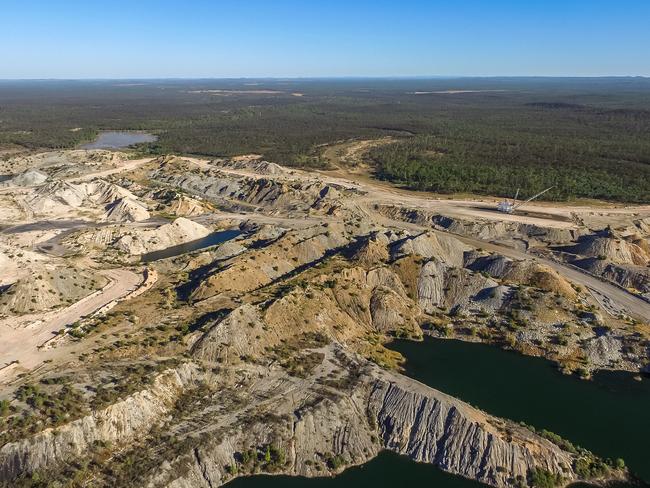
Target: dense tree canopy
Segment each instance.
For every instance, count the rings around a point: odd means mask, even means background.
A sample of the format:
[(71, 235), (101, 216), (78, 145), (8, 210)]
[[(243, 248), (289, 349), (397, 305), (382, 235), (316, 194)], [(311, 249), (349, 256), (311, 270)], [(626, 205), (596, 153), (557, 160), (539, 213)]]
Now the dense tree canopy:
[(650, 202), (650, 81), (641, 79), (508, 79), (412, 80), (316, 80), (298, 81), (260, 80), (258, 84), (235, 80), (155, 81), (142, 83), (96, 82), (0, 82), (0, 143), (18, 144), (31, 148), (68, 148), (91, 139), (102, 129), (144, 129), (158, 134), (159, 141), (140, 147), (150, 154), (172, 153), (223, 156), (255, 152), (284, 165), (323, 166), (322, 145), (352, 138), (395, 136), (399, 142), (372, 149), (378, 177), (415, 188), (440, 192), (465, 192), (511, 196), (518, 186), (526, 196), (552, 185), (557, 187), (544, 198), (558, 199), (591, 198), (635, 202)]

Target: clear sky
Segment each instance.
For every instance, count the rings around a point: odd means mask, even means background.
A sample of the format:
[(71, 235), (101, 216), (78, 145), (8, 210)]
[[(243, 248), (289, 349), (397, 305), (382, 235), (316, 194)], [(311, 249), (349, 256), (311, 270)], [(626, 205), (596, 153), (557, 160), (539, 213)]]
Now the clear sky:
[(650, 0), (300, 0), (0, 0), (0, 78), (141, 78), (164, 77), (246, 77), (544, 75), (553, 76), (650, 75)]

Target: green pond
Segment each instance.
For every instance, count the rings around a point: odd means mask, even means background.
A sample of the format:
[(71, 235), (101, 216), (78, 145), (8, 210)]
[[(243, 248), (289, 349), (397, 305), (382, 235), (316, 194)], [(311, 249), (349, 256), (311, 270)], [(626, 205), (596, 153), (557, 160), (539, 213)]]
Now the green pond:
[(303, 488), (396, 488), (416, 486), (424, 486), (454, 488), (485, 488), (485, 485), (457, 476), (446, 473), (429, 464), (416, 463), (405, 457), (389, 452), (383, 452), (379, 456), (365, 464), (347, 469), (341, 474), (335, 477), (310, 478), (298, 477), (260, 475), (238, 478), (227, 484), (226, 488)]
[[(389, 346), (407, 357), (405, 374), (495, 415), (509, 418), (552, 431), (604, 457), (623, 458), (634, 473), (646, 481), (650, 480), (650, 379), (635, 381), (632, 374), (606, 372), (598, 373), (592, 381), (586, 381), (559, 373), (553, 364), (543, 359), (524, 356), (487, 345), (448, 340), (425, 338), (424, 342), (396, 341)], [(227, 484), (228, 488), (272, 488), (277, 487), (336, 488), (428, 486), (446, 488), (476, 488), (484, 485), (445, 473), (430, 465), (412, 462), (406, 458), (390, 453), (384, 453), (362, 466), (348, 469), (335, 478), (307, 478), (261, 475), (237, 479)]]
[(406, 374), (432, 387), (459, 398), (494, 415), (524, 422), (539, 429), (547, 429), (603, 457), (623, 458), (634, 474), (650, 482), (650, 380), (647, 376), (641, 381), (635, 380), (633, 374), (621, 372), (598, 372), (590, 382), (561, 374), (552, 363), (541, 358), (529, 357), (488, 345), (441, 339), (426, 338), (423, 342), (399, 340), (388, 346), (407, 357)]

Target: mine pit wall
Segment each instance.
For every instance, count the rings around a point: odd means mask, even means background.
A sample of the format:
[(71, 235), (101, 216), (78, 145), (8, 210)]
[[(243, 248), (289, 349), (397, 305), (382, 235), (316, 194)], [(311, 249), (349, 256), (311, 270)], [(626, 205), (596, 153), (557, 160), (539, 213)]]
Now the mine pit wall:
[[(288, 437), (281, 440), (290, 446), (289, 465), (277, 473), (311, 477), (329, 474), (315, 468), (314, 459), (322, 459), (323, 453), (340, 456), (346, 460), (345, 467), (364, 463), (385, 449), (407, 456), (416, 461), (434, 464), (446, 471), (498, 487), (514, 486), (516, 476), (522, 476), (524, 480), (532, 470), (538, 468), (562, 475), (566, 483), (576, 480), (572, 467), (573, 457), (555, 445), (512, 423), (506, 423), (512, 440), (489, 424), (493, 419), (461, 402), (411, 380), (374, 369), (372, 376), (379, 376), (358, 387), (352, 396), (325, 401), (302, 413), (283, 429)], [(217, 443), (208, 443), (195, 450), (195, 462), (182, 477), (165, 481), (166, 475), (160, 474), (150, 486), (173, 488), (217, 487), (234, 478), (225, 468), (233, 463), (233, 452), (243, 452), (260, 441), (250, 437), (252, 431), (268, 436), (262, 425), (244, 431), (238, 431)], [(166, 474), (173, 477), (174, 468)]]
[(104, 409), (60, 427), (47, 429), (26, 439), (4, 445), (0, 450), (0, 482), (9, 481), (26, 472), (41, 471), (54, 468), (58, 464), (69, 459), (84, 457), (95, 442), (120, 444), (133, 440), (140, 434), (145, 433), (169, 411), (180, 394), (198, 379), (198, 368), (189, 362), (177, 368), (165, 371), (156, 378), (150, 388), (136, 393)]
[[(327, 453), (345, 458), (344, 466), (332, 469), (332, 475), (351, 465), (364, 463), (386, 448), (417, 461), (435, 464), (444, 470), (499, 487), (514, 486), (516, 476), (526, 477), (530, 471), (539, 468), (562, 475), (566, 483), (577, 479), (572, 469), (573, 457), (554, 444), (511, 422), (496, 419), (464, 403), (410, 379), (365, 363), (364, 372), (350, 394), (329, 395), (311, 406), (294, 411), (295, 404), (288, 405), (285, 393), (276, 401), (285, 408), (284, 422), (272, 427), (263, 419), (245, 427), (228, 423), (228, 431), (223, 435), (198, 439), (192, 451), (182, 455), (183, 470), (174, 467), (175, 460), (160, 459), (161, 467), (145, 485), (152, 487), (195, 488), (220, 486), (234, 477), (227, 469), (234, 461), (234, 454), (273, 441), (288, 446), (287, 463), (279, 472), (292, 475), (321, 476), (328, 471), (317, 471), (313, 462)], [(103, 410), (59, 428), (55, 432), (51, 429), (21, 441), (5, 445), (0, 451), (0, 481), (8, 481), (26, 472), (53, 470), (60, 462), (84, 456), (96, 440), (119, 446), (135, 440), (168, 415), (176, 398), (199, 381), (203, 373), (192, 363), (162, 373), (149, 389), (137, 393)], [(303, 390), (303, 403), (319, 393)]]
[(582, 233), (578, 230), (553, 228), (515, 222), (504, 222), (485, 220), (478, 221), (474, 220), (470, 221), (460, 218), (450, 217), (419, 209), (390, 205), (377, 205), (376, 210), (382, 215), (387, 218), (445, 230), (453, 233), (481, 240), (520, 239), (525, 241), (536, 240), (546, 244), (558, 244), (569, 243), (578, 238)]

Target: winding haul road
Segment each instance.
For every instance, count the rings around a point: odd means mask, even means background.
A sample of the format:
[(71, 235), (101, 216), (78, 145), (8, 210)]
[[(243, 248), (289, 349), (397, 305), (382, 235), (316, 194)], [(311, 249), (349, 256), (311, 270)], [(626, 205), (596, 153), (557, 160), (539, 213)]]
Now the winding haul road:
[[(444, 215), (456, 216), (460, 218), (477, 218), (509, 222), (519, 222), (563, 229), (577, 228), (576, 223), (567, 218), (576, 207), (559, 207), (555, 208), (535, 207), (539, 211), (559, 218), (549, 219), (533, 216), (492, 212), (485, 209), (485, 202), (434, 199), (414, 192), (402, 190), (379, 182), (369, 181), (357, 182), (344, 177), (321, 174), (324, 183), (340, 185), (355, 190), (361, 190), (364, 194), (353, 199), (360, 209), (371, 218), (388, 226), (431, 231), (431, 227), (388, 218), (373, 209), (375, 204), (395, 204), (418, 209), (432, 210)], [(606, 311), (615, 315), (621, 312), (645, 321), (650, 320), (650, 303), (619, 286), (603, 280), (577, 268), (487, 241), (433, 229), (436, 232), (450, 234), (471, 247), (486, 249), (516, 260), (532, 259), (551, 268), (570, 281), (587, 288)], [(241, 177), (260, 177), (258, 173), (245, 170), (219, 167), (219, 171)], [(273, 178), (296, 178), (302, 173), (305, 179), (314, 180), (314, 174), (292, 170), (290, 175), (265, 176)], [(209, 161), (193, 158), (189, 160), (202, 169), (215, 168)], [(648, 213), (649, 206), (637, 207), (634, 211)], [(261, 220), (267, 220), (271, 223), (272, 218), (264, 216)], [(614, 212), (621, 211), (608, 209)]]
[(492, 251), (513, 259), (534, 259), (554, 270), (573, 283), (581, 285), (589, 289), (599, 303), (611, 313), (623, 312), (645, 321), (650, 320), (650, 303), (641, 298), (634, 295), (623, 288), (598, 278), (576, 268), (554, 261), (525, 253), (508, 247), (495, 244), (486, 241), (455, 235), (460, 241), (472, 246)]
[[(365, 207), (367, 213), (372, 215), (376, 220), (390, 226), (423, 231), (425, 230), (447, 235), (452, 235), (460, 241), (474, 248), (480, 248), (497, 253), (506, 257), (517, 260), (534, 260), (554, 270), (571, 282), (586, 287), (605, 310), (614, 315), (624, 313), (644, 321), (650, 320), (650, 303), (619, 286), (599, 278), (577, 268), (558, 262), (521, 251), (513, 248), (488, 241), (439, 230), (431, 227), (389, 218), (373, 210), (371, 205)], [(379, 200), (373, 203), (387, 203)]]
[(388, 218), (381, 214), (380, 219), (387, 225), (415, 230), (426, 230), (453, 236), (460, 241), (474, 248), (480, 248), (497, 253), (506, 257), (517, 260), (534, 260), (554, 270), (571, 282), (586, 287), (594, 297), (608, 312), (613, 314), (624, 313), (644, 321), (650, 320), (650, 303), (618, 286), (573, 267), (511, 248), (487, 241), (442, 231), (421, 225)]
[[(19, 317), (11, 317), (0, 321), (0, 367), (16, 361), (21, 368), (31, 368), (42, 362), (43, 358), (38, 348), (55, 336), (55, 332), (95, 312), (110, 303), (119, 300), (138, 288), (143, 279), (141, 275), (127, 269), (113, 269), (99, 272), (111, 280), (104, 288), (90, 295), (63, 309), (57, 310), (44, 314), (32, 314)], [(2, 370), (0, 370), (0, 380), (2, 377)]]
[[(474, 248), (482, 248), (516, 260), (532, 259), (554, 270), (573, 283), (586, 287), (606, 311), (614, 315), (624, 313), (646, 322), (650, 320), (650, 303), (642, 298), (631, 293), (622, 287), (592, 275), (578, 268), (488, 241), (443, 231), (427, 226), (389, 218), (374, 209), (375, 204), (397, 204), (409, 208), (431, 210), (446, 215), (469, 218), (479, 218), (497, 221), (520, 222), (542, 226), (568, 229), (577, 227), (575, 223), (567, 220), (552, 220), (536, 217), (490, 212), (479, 207), (486, 205), (481, 202), (438, 200), (372, 182), (354, 183), (346, 178), (327, 178), (331, 182), (362, 190), (366, 193), (355, 201), (363, 211), (376, 221), (389, 226), (429, 231), (433, 230), (438, 233), (452, 235), (462, 242)], [(570, 214), (562, 209), (551, 209), (559, 215)], [(647, 213), (648, 206), (638, 208)]]

